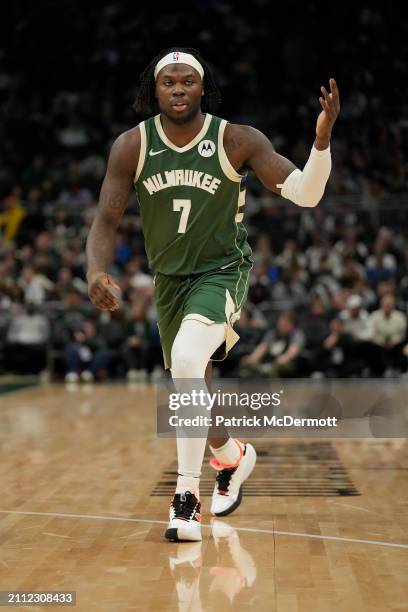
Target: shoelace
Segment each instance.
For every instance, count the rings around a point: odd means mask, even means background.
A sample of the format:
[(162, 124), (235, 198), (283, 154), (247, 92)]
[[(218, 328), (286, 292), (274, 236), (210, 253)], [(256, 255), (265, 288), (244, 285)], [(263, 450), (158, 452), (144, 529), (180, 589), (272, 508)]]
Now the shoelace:
[(188, 519), (192, 518), (193, 514), (200, 511), (200, 504), (194, 494), (187, 492), (183, 494), (176, 494), (173, 499), (172, 503), (175, 513), (175, 517)]
[(233, 474), (237, 468), (225, 468), (217, 473), (216, 480), (218, 488), (218, 493), (223, 495), (227, 494), (231, 478)]
[[(220, 469), (222, 465), (217, 459), (214, 458), (210, 460), (210, 464), (213, 468), (217, 470), (216, 482), (217, 482), (218, 493), (222, 495), (227, 495), (231, 478), (238, 466), (239, 462), (235, 467), (229, 468)], [(246, 453), (246, 446), (244, 446), (239, 460), (240, 462), (242, 458)]]

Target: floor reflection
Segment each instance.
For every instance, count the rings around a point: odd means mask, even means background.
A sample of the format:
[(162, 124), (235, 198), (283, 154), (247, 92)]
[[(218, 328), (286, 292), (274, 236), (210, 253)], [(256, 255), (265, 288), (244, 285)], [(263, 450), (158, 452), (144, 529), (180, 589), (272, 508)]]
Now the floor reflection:
[(225, 521), (213, 519), (211, 525), (211, 532), (215, 550), (210, 551), (209, 556), (213, 562), (207, 567), (203, 566), (202, 552), (203, 542), (175, 544), (169, 555), (169, 565), (172, 576), (175, 582), (175, 588), (180, 612), (191, 610), (198, 612), (204, 610), (203, 599), (207, 604), (209, 599), (218, 602), (221, 608), (223, 602), (228, 601), (231, 606), (236, 598), (243, 590), (254, 585), (257, 575), (257, 569), (253, 557), (241, 544), (238, 531)]
[(228, 599), (231, 604), (237, 595), (244, 589), (252, 586), (255, 582), (257, 574), (256, 566), (253, 558), (247, 550), (241, 545), (238, 531), (226, 522), (218, 519), (212, 519), (212, 534), (217, 552), (217, 561), (223, 559), (223, 563), (218, 563), (210, 568), (210, 573), (213, 578), (210, 585), (210, 593), (223, 593)]
[(191, 609), (198, 612), (203, 611), (200, 594), (200, 574), (202, 563), (202, 542), (196, 542), (192, 543), (183, 543), (175, 544), (172, 548), (171, 554), (169, 554), (169, 564), (170, 570), (175, 582), (175, 587), (179, 608), (179, 612), (186, 612)]

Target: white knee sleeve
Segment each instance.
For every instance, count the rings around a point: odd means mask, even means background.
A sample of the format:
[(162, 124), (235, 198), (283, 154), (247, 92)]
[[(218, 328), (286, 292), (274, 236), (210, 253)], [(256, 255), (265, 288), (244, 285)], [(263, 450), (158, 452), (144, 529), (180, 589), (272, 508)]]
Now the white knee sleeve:
[[(189, 319), (183, 321), (173, 344), (171, 355), (171, 371), (175, 386), (178, 393), (189, 393), (193, 389), (208, 392), (204, 379), (206, 367), (212, 355), (225, 339), (226, 333), (226, 324), (207, 324), (197, 320)], [(201, 468), (205, 450), (208, 428), (201, 428), (201, 438), (186, 437), (181, 428), (176, 429), (178, 458), (178, 472), (184, 476), (198, 478), (201, 473)], [(204, 405), (202, 409), (203, 416), (209, 416)], [(191, 381), (187, 379), (203, 379), (199, 381)]]
[(212, 355), (225, 339), (226, 333), (226, 325), (222, 323), (207, 324), (197, 320), (189, 319), (183, 321), (181, 325), (178, 333), (174, 341), (171, 353), (171, 370), (173, 378), (204, 378), (206, 367)]

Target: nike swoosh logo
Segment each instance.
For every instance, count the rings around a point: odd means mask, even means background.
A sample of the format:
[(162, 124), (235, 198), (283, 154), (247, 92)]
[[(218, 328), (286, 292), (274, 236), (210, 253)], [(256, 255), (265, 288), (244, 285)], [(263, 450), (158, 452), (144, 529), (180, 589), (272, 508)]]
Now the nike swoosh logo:
[(158, 150), (160, 151), (154, 151), (151, 149), (150, 148), (149, 155), (150, 156), (154, 156), (159, 154), (167, 150), (169, 149)]

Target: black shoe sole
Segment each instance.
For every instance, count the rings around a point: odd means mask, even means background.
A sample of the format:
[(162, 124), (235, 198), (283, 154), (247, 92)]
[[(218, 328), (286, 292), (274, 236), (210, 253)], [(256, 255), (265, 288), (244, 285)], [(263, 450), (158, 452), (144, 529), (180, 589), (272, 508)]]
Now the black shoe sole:
[(178, 529), (176, 528), (170, 528), (166, 530), (165, 534), (165, 538), (171, 541), (175, 541), (176, 542), (180, 541), (178, 538)]
[(165, 533), (165, 538), (173, 542), (193, 542), (202, 541), (200, 540), (196, 540), (182, 539), (178, 537), (178, 529), (176, 528), (168, 528)]
[(230, 514), (236, 510), (240, 505), (242, 500), (242, 484), (241, 486), (238, 495), (237, 500), (227, 509), (221, 512), (217, 513), (215, 513), (215, 516), (226, 516)]

